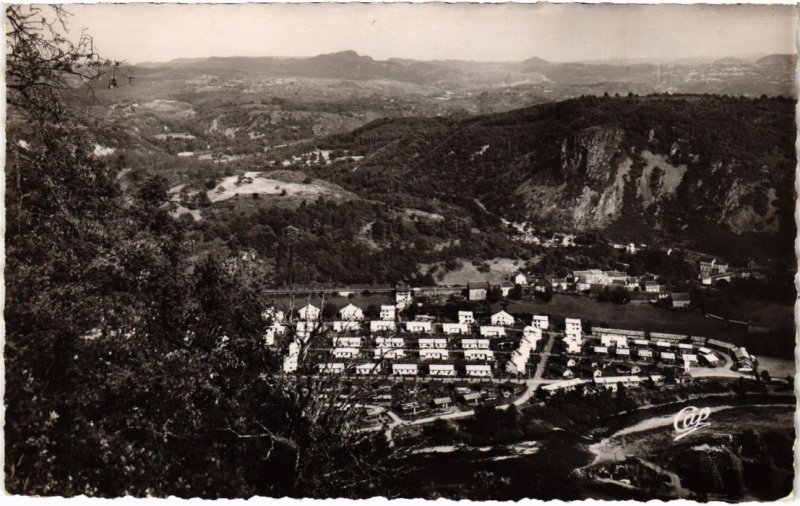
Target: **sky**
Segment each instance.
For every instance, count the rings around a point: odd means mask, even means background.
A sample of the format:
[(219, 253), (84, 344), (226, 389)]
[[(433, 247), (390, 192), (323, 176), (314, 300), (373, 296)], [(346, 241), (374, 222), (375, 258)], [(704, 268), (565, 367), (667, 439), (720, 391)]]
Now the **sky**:
[(540, 4), (533, 5), (449, 4), (358, 4), (167, 5), (163, 4), (70, 5), (70, 31), (74, 34), (87, 27), (102, 55), (132, 63), (166, 61), (177, 58), (220, 56), (310, 56), (350, 49), (377, 59), (398, 57), (422, 60), (459, 59), (479, 61), (519, 61), (535, 56), (552, 61), (569, 61), (619, 59), (652, 59), (709, 58), (795, 52), (796, 6), (738, 5), (634, 5)]

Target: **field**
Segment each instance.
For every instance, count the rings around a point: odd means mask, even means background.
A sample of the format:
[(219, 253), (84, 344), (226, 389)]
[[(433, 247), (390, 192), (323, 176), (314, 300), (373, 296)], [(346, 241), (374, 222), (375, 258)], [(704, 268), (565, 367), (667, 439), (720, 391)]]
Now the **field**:
[[(513, 313), (549, 314), (552, 320), (561, 322), (566, 317), (578, 318), (593, 325), (599, 325), (617, 328), (677, 333), (714, 338), (746, 346), (751, 352), (788, 359), (793, 357), (793, 336), (789, 334), (785, 335), (749, 335), (742, 326), (728, 324), (722, 321), (705, 317), (702, 313), (695, 311), (676, 311), (655, 307), (649, 304), (633, 304), (621, 305), (599, 302), (592, 298), (578, 295), (555, 294), (549, 303), (534, 301), (508, 301), (508, 312)], [(492, 309), (501, 307), (497, 303)]]
[[(498, 284), (520, 269), (520, 261), (507, 258), (498, 258), (486, 261), (491, 271), (487, 272), (481, 272), (468, 259), (460, 259), (463, 264), (459, 269), (445, 273), (444, 277), (436, 282), (440, 285), (465, 285), (469, 282), (487, 281), (493, 284)], [(421, 271), (425, 272), (429, 266), (421, 266)]]

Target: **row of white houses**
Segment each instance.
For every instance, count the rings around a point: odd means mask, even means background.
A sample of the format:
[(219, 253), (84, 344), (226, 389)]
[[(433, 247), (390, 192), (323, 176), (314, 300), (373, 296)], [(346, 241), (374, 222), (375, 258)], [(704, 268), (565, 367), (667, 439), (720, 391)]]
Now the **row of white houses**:
[[(420, 365), (415, 363), (395, 363), (391, 365), (391, 374), (397, 376), (416, 376), (421, 375)], [(454, 364), (429, 364), (427, 367), (428, 376), (443, 377), (455, 377), (458, 375)], [(475, 377), (492, 378), (491, 366), (483, 364), (469, 364), (465, 366), (465, 372), (467, 377)], [(346, 363), (342, 362), (328, 362), (318, 364), (317, 369), (320, 374), (341, 374), (346, 372), (348, 367)], [(355, 365), (353, 372), (357, 375), (376, 375), (383, 372), (380, 363), (363, 363)]]

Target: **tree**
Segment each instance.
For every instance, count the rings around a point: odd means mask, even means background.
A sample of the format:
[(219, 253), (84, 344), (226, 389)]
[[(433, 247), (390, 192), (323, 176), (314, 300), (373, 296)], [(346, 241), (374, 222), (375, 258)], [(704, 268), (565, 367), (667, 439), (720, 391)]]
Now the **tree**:
[(487, 299), (489, 303), (495, 303), (499, 302), (502, 298), (502, 291), (500, 287), (495, 285), (490, 288), (487, 295)]
[(762, 369), (760, 373), (760, 377), (761, 381), (765, 383), (769, 383), (771, 381), (771, 377), (769, 373), (766, 369)]

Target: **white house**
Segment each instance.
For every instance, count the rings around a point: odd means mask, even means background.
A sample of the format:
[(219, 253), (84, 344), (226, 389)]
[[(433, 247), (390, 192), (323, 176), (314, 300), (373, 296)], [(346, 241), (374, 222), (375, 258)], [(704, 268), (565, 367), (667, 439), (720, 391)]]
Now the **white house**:
[(397, 285), (395, 291), (395, 295), (396, 305), (400, 310), (407, 308), (413, 301), (413, 292), (411, 288), (405, 285)]
[(521, 345), (524, 344), (534, 349), (538, 346), (538, 341), (542, 339), (542, 334), (541, 330), (533, 326), (526, 326), (523, 330)]
[(364, 364), (359, 364), (355, 366), (355, 371), (357, 375), (369, 375), (378, 374), (380, 371), (380, 365), (377, 363), (362, 363)]
[(298, 311), (299, 317), (302, 320), (307, 320), (311, 321), (318, 320), (321, 314), (321, 310), (312, 304), (307, 304)]
[(650, 293), (659, 293), (661, 289), (659, 284), (655, 281), (646, 281), (645, 280), (644, 285), (645, 292)]
[(601, 338), (601, 342), (602, 346), (615, 346), (618, 348), (627, 348), (628, 346), (627, 337), (622, 335), (608, 334), (603, 334)]
[(418, 368), (417, 364), (413, 363), (396, 363), (392, 365), (392, 371), (394, 375), (407, 376), (416, 376), (418, 372)]
[(419, 348), (422, 349), (445, 349), (447, 346), (447, 340), (440, 338), (421, 338), (418, 340)]
[(262, 317), (266, 320), (276, 322), (285, 323), (285, 313), (282, 311), (274, 307), (269, 307), (262, 313)]
[(458, 319), (460, 324), (470, 325), (475, 323), (473, 312), (471, 311), (458, 311)]
[(566, 348), (566, 352), (572, 354), (581, 353), (581, 343), (582, 345), (581, 339), (573, 336), (568, 336), (563, 339)]
[(715, 367), (719, 364), (719, 360), (717, 356), (711, 353), (701, 353), (701, 355), (700, 355), (707, 364), (713, 367)]
[(374, 320), (370, 322), (370, 330), (372, 333), (379, 332), (392, 332), (396, 330), (396, 325), (395, 321), (391, 320)]
[(526, 286), (527, 286), (528, 282), (526, 275), (521, 272), (519, 272), (514, 276), (513, 281), (515, 285)]
[(469, 349), (490, 349), (490, 341), (487, 339), (462, 339), (461, 342), (462, 348), (466, 350)]
[(360, 328), (360, 322), (356, 320), (343, 320), (341, 321), (333, 321), (333, 327), (334, 331), (339, 332), (357, 332)]
[(290, 353), (284, 360), (283, 365), (283, 371), (286, 373), (292, 373), (297, 371), (298, 365), (298, 355), (294, 353), (294, 355)]
[(297, 337), (303, 340), (307, 340), (311, 335), (312, 331), (319, 329), (319, 324), (314, 321), (308, 321), (302, 320), (296, 322), (296, 327), (295, 329)]
[(419, 349), (419, 355), (421, 360), (445, 360), (449, 358), (449, 354), (448, 350), (444, 349), (432, 349), (429, 348), (425, 349)]
[(356, 348), (360, 348), (362, 344), (362, 337), (334, 336), (332, 339), (333, 347), (341, 347)]
[(338, 311), (341, 320), (348, 321), (360, 321), (364, 319), (363, 311), (358, 307), (351, 303), (350, 303)]
[(429, 376), (437, 376), (452, 377), (456, 376), (454, 365), (450, 364), (429, 364)]
[(616, 348), (615, 353), (617, 356), (628, 357), (630, 356), (630, 349), (626, 348)]
[(595, 346), (593, 349), (594, 353), (599, 354), (607, 354), (608, 352), (608, 348), (603, 346)]
[(465, 360), (470, 360), (493, 361), (494, 359), (494, 355), (492, 350), (486, 349), (464, 349), (464, 356)]
[(317, 367), (320, 374), (339, 374), (345, 372), (345, 363), (320, 363)]
[(469, 332), (469, 328), (468, 328), (466, 323), (442, 323), (442, 332), (445, 334), (465, 334)]
[(498, 326), (480, 326), (480, 335), (486, 337), (502, 337), (506, 336), (506, 332), (504, 327)]
[(520, 374), (526, 372), (526, 365), (530, 354), (528, 349), (519, 349), (514, 351), (506, 365), (507, 372), (511, 374)]
[(359, 349), (350, 347), (337, 347), (339, 348), (334, 348), (332, 352), (334, 357), (337, 358), (351, 359), (357, 357), (359, 353)]
[(264, 336), (266, 345), (270, 346), (274, 345), (275, 337), (281, 335), (285, 334), (285, 326), (277, 321), (278, 320), (273, 320), (269, 327), (265, 330), (265, 334)]
[(676, 357), (675, 353), (671, 352), (660, 352), (660, 358), (663, 360), (668, 360), (673, 361), (677, 358)]
[(580, 319), (570, 318), (565, 318), (565, 335), (575, 335), (580, 336), (582, 333), (582, 325)]
[(549, 327), (549, 317), (545, 315), (533, 315), (532, 325), (535, 327), (546, 331)]
[(396, 306), (392, 305), (382, 305), (380, 309), (380, 320), (387, 321), (394, 321), (396, 317)]
[(381, 347), (376, 347), (374, 350), (374, 358), (377, 360), (385, 359), (386, 360), (392, 360), (405, 357), (405, 350), (401, 348)]
[(469, 377), (492, 377), (491, 366), (487, 365), (466, 365), (466, 375)]
[(491, 316), (491, 324), (495, 326), (513, 326), (514, 322), (513, 316), (506, 312), (501, 310)]
[(376, 337), (375, 340), (376, 346), (380, 347), (399, 348), (403, 348), (405, 344), (404, 338), (400, 337)]
[(410, 333), (431, 333), (432, 323), (428, 321), (412, 321), (410, 322), (406, 322), (405, 325), (406, 331)]
[(648, 349), (637, 349), (637, 355), (642, 359), (643, 359), (647, 360), (652, 359), (653, 355), (652, 351)]

